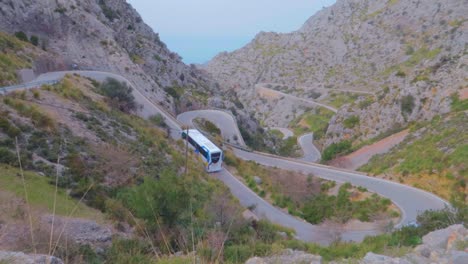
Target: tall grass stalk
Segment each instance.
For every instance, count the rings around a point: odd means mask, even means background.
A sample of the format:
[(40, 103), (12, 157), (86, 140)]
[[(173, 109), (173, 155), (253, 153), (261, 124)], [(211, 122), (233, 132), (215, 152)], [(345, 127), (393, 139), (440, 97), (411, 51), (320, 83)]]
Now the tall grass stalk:
[(53, 248), (51, 255), (54, 255), (55, 251), (57, 248), (60, 240), (63, 233), (66, 229), (69, 221), (69, 218), (73, 216), (79, 205), (80, 205), (87, 194), (91, 189), (94, 185), (92, 182), (86, 191), (82, 196), (78, 202), (74, 207), (68, 216), (66, 221), (61, 231)]
[[(50, 234), (49, 245), (48, 255), (50, 255), (52, 248), (52, 244), (54, 228), (55, 218), (56, 211), (56, 207), (58, 188), (59, 166), (60, 162), (60, 158), (62, 150), (62, 144), (61, 142), (59, 149), (59, 153), (57, 158), (56, 169), (55, 186), (54, 201), (53, 206), (52, 221)], [(50, 257), (47, 261), (48, 264), (50, 263)]]
[[(165, 235), (161, 228), (161, 226), (158, 218), (156, 214), (153, 206), (149, 199), (149, 197), (145, 191), (145, 195), (148, 203), (149, 204), (155, 219), (158, 226), (159, 231), (163, 239), (163, 241), (169, 254), (172, 254), (173, 252), (173, 251), (170, 247)], [(152, 240), (149, 237), (150, 241)]]
[(20, 169), (21, 176), (23, 188), (24, 189), (26, 205), (27, 205), (28, 215), (30, 228), (30, 232), (31, 240), (33, 248), (35, 254), (37, 253), (34, 238), (33, 225), (32, 220), (31, 209), (29, 201), (28, 192), (27, 193), (26, 183), (22, 166), (18, 141), (18, 137), (15, 137), (15, 144), (18, 161)]
[(159, 254), (158, 254), (151, 238), (146, 228), (142, 228), (142, 226), (140, 226), (136, 218), (130, 210), (129, 209), (129, 213), (133, 219), (138, 228), (143, 231), (149, 242), (152, 248), (152, 250), (158, 260), (160, 259)]

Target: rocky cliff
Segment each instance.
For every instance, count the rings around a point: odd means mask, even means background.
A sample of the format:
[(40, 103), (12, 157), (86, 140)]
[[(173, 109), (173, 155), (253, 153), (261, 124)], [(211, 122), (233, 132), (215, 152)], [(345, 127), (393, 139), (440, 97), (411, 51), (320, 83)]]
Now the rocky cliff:
[(0, 30), (10, 33), (21, 32), (26, 33), (27, 37), (35, 39), (35, 44), (55, 55), (39, 57), (34, 60), (34, 66), (36, 74), (54, 70), (81, 69), (108, 71), (122, 75), (132, 81), (146, 94), (170, 109), (175, 109), (174, 99), (180, 108), (191, 107), (206, 104), (206, 99), (214, 84), (193, 66), (185, 65), (178, 54), (171, 52), (149, 26), (145, 24), (139, 14), (124, 0), (88, 0), (84, 1), (72, 0), (35, 1), (30, 0), (0, 1)]
[[(369, 100), (359, 96), (355, 101), (341, 106), (337, 113), (330, 121), (325, 142), (326, 145), (348, 138), (364, 140), (373, 137), (397, 127), (404, 126), (411, 121), (431, 119), (435, 115), (448, 112), (450, 108), (450, 95), (466, 85), (468, 26), (467, 22), (468, 4), (467, 0), (429, 1), (369, 0), (338, 0), (336, 4), (319, 12), (313, 16), (297, 31), (286, 34), (261, 32), (246, 46), (233, 52), (219, 54), (203, 67), (219, 82), (226, 83), (228, 88), (235, 90), (247, 107), (253, 110), (258, 103), (254, 87), (258, 83), (273, 83), (289, 86), (291, 94), (301, 92), (302, 98), (321, 89), (370, 91), (376, 94), (375, 98)], [(344, 126), (343, 121), (354, 115), (359, 117), (358, 124), (351, 128)], [(282, 123), (288, 122), (294, 119), (294, 113), (286, 116)]]

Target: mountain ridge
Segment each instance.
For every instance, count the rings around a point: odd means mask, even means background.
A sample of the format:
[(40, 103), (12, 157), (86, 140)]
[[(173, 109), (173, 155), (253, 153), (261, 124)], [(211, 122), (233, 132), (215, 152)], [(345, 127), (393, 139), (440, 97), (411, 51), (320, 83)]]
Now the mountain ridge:
[[(323, 9), (307, 20), (301, 28), (296, 31), (284, 34), (261, 32), (247, 45), (233, 52), (219, 54), (203, 67), (217, 82), (226, 83), (225, 87), (236, 91), (240, 99), (250, 111), (256, 111), (255, 116), (261, 120), (265, 118), (258, 112), (269, 112), (255, 96), (254, 85), (260, 82), (279, 83), (288, 86), (293, 91), (300, 91), (296, 86), (309, 87), (304, 93), (313, 92), (315, 88), (325, 88), (331, 91), (336, 88), (378, 92), (378, 99), (367, 103), (364, 98), (359, 98), (350, 104), (345, 104), (331, 120), (324, 139), (322, 143), (326, 146), (350, 138), (357, 141), (363, 141), (377, 136), (398, 126), (405, 126), (410, 122), (420, 120), (429, 120), (436, 115), (450, 112), (450, 95), (457, 92), (465, 84), (466, 56), (468, 34), (466, 28), (466, 1), (454, 0), (441, 3), (437, 1), (393, 1), (343, 0), (330, 7)], [(343, 121), (354, 115), (360, 118), (359, 124), (351, 129), (343, 126)], [(288, 118), (279, 120), (283, 123), (292, 121), (306, 110), (296, 106), (296, 114), (291, 113)], [(401, 110), (405, 97), (412, 98), (411, 109)]]

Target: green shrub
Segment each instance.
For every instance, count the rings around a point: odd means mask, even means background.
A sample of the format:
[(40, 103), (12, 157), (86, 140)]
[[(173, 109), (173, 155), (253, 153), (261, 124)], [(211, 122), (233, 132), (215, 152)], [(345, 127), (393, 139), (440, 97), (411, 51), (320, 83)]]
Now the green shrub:
[[(132, 188), (128, 188), (121, 190), (116, 197), (128, 208), (132, 211), (135, 216), (153, 223), (150, 227), (155, 227), (154, 218), (158, 217), (162, 223), (170, 227), (189, 222), (190, 214), (188, 206), (189, 202), (189, 191), (185, 183), (184, 178), (177, 176), (174, 171), (166, 170), (159, 175), (157, 180), (149, 177), (145, 178), (143, 183)], [(197, 199), (194, 198), (193, 206), (194, 210), (203, 204), (207, 199), (207, 191), (202, 182), (191, 183), (190, 189), (197, 190), (196, 195)]]
[(39, 38), (37, 36), (33, 35), (31, 35), (30, 39), (30, 43), (34, 45), (34, 46), (38, 46), (39, 44)]
[(303, 209), (302, 209), (304, 217), (309, 223), (316, 224), (321, 223), (325, 219), (329, 218), (333, 215), (335, 200), (336, 196), (329, 196), (325, 194), (318, 194), (305, 203)]
[(221, 131), (215, 124), (208, 120), (202, 118), (200, 119), (196, 119), (195, 121), (198, 126), (200, 126), (201, 130), (202, 130), (214, 136), (219, 135), (221, 135)]
[(120, 16), (121, 15), (117, 12), (113, 10), (109, 7), (106, 4), (104, 0), (99, 0), (99, 6), (100, 6), (103, 13), (108, 20), (112, 22), (115, 20), (113, 19), (118, 19)]
[(13, 125), (5, 118), (0, 116), (0, 131), (2, 131), (6, 134), (11, 138), (13, 138), (18, 136), (21, 134), (21, 130), (17, 128), (17, 127)]
[(293, 156), (297, 150), (298, 149), (297, 142), (297, 137), (293, 136), (292, 136), (283, 141), (281, 141), (278, 151), (278, 153), (282, 156)]
[(364, 100), (359, 102), (358, 107), (362, 110), (367, 108), (375, 101), (372, 98), (368, 98)]
[(8, 149), (4, 147), (0, 147), (0, 163), (2, 163), (10, 165), (16, 165), (17, 161), (17, 158), (15, 154)]
[(243, 263), (249, 259), (254, 253), (254, 249), (249, 245), (231, 245), (233, 246), (229, 246), (225, 247), (224, 254), (224, 259), (229, 263)]
[(32, 90), (33, 96), (35, 99), (40, 99), (40, 92), (37, 90)]
[(112, 246), (107, 253), (107, 263), (122, 264), (147, 264), (156, 263), (154, 253), (152, 253), (152, 249), (150, 244), (141, 240), (134, 239), (124, 240), (125, 239), (117, 240), (119, 239), (113, 241)]
[(414, 97), (411, 95), (405, 95), (407, 96), (403, 96), (401, 100), (401, 110), (402, 114), (411, 114), (413, 111), (415, 105), (414, 101)]
[(134, 97), (132, 93), (132, 89), (124, 82), (120, 82), (115, 79), (109, 78), (101, 84), (99, 91), (103, 94), (110, 98), (110, 105), (122, 111), (127, 113), (132, 111), (136, 109), (137, 105)]
[(459, 99), (459, 94), (457, 93), (455, 93), (451, 95), (452, 102), (451, 105), (451, 110), (454, 111), (464, 111), (468, 110), (468, 99), (462, 100)]
[(336, 157), (337, 155), (342, 154), (346, 154), (350, 151), (352, 146), (351, 141), (347, 140), (336, 143), (334, 143), (330, 145), (323, 151), (322, 160), (327, 161), (328, 161)]
[(26, 42), (28, 42), (28, 38), (26, 34), (22, 31), (19, 31), (15, 33), (15, 36), (20, 40)]
[(62, 6), (59, 6), (53, 11), (57, 13), (63, 14), (68, 11), (67, 10), (66, 8)]
[[(19, 114), (23, 116), (31, 119), (32, 123), (38, 127), (53, 130), (55, 129), (55, 124), (54, 120), (44, 113), (38, 110), (38, 108), (32, 105), (28, 105), (24, 103), (19, 100), (11, 98), (4, 98), (4, 102), (12, 107), (17, 110)], [(19, 98), (23, 97), (22, 93)]]
[(405, 76), (406, 78), (406, 73), (402, 70), (398, 70), (396, 74), (396, 76), (404, 78)]
[(181, 96), (183, 93), (183, 89), (182, 87), (174, 86), (175, 87), (170, 86), (169, 87), (165, 87), (164, 90), (165, 92), (176, 100), (179, 100)]
[(157, 126), (162, 127), (167, 127), (167, 124), (165, 123), (165, 119), (162, 115), (158, 113), (158, 114), (150, 116), (149, 119), (151, 122)]
[(421, 214), (417, 216), (417, 221), (423, 233), (427, 233), (436, 230), (445, 228), (456, 223), (463, 222), (462, 215), (460, 211), (454, 211), (448, 208), (440, 210), (434, 210), (426, 211)]
[(344, 127), (349, 129), (353, 128), (357, 125), (359, 124), (360, 120), (359, 116), (353, 115), (352, 116), (344, 120), (343, 123)]

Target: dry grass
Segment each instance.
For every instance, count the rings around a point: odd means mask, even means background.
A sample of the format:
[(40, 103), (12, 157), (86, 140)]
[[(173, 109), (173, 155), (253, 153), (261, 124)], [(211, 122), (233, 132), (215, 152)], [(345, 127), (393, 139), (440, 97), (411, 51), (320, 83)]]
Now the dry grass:
[(139, 159), (133, 155), (127, 150), (123, 148), (119, 148), (115, 146), (108, 144), (102, 144), (98, 145), (92, 146), (93, 151), (96, 156), (106, 160), (102, 162), (103, 166), (98, 169), (105, 174), (103, 184), (110, 186), (121, 186), (129, 182), (135, 175), (131, 168), (138, 168), (140, 163)]

